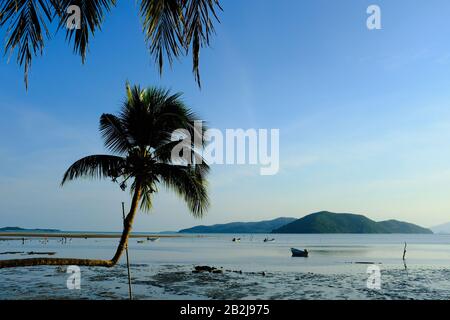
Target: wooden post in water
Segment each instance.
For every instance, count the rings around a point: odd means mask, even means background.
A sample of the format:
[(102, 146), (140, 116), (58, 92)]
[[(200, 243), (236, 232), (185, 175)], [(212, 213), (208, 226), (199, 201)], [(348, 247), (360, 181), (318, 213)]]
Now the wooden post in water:
[(406, 241), (405, 243), (403, 255), (403, 260), (405, 260), (406, 251), (407, 245)]
[[(132, 300), (132, 295), (131, 278), (130, 267), (129, 260), (128, 247), (128, 243), (127, 241), (126, 248), (126, 255), (127, 265), (128, 275), (129, 293), (129, 299)], [(124, 202), (122, 202), (122, 209), (124, 225), (125, 227), (125, 213)]]

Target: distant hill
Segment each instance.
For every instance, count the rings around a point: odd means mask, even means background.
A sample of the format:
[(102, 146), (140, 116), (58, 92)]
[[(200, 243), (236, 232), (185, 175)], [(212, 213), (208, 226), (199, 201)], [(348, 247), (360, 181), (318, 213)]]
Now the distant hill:
[(435, 233), (446, 234), (450, 234), (450, 222), (448, 223), (447, 223), (433, 227), (430, 229)]
[(335, 213), (324, 211), (311, 214), (280, 227), (273, 230), (273, 233), (358, 233), (370, 233), (374, 234), (391, 233), (407, 233), (411, 234), (420, 233), (432, 233), (431, 230), (412, 224), (395, 220), (391, 220), (379, 222), (374, 221), (362, 215), (343, 213)]
[(289, 223), (296, 220), (295, 218), (288, 218), (283, 217), (272, 220), (256, 222), (236, 222), (224, 224), (218, 224), (210, 226), (196, 226), (192, 228), (180, 230), (179, 233), (245, 233), (270, 233), (271, 231)]
[(61, 232), (61, 230), (53, 229), (28, 229), (17, 227), (2, 227), (4, 228), (0, 228), (0, 232), (15, 232), (19, 233), (24, 232), (41, 232), (46, 233), (57, 232)]
[(386, 220), (388, 221), (384, 221), (378, 222), (379, 225), (386, 229), (387, 229), (388, 233), (410, 234), (429, 233), (429, 234), (433, 233), (432, 230), (410, 223), (394, 220)]

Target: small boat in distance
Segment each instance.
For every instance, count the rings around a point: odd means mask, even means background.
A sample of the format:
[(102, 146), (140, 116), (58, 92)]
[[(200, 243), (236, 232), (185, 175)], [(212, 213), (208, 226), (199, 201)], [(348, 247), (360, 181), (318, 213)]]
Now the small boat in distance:
[(155, 242), (160, 240), (160, 238), (158, 237), (153, 238), (151, 237), (147, 237), (147, 240), (150, 241)]
[(146, 242), (144, 241), (146, 240), (137, 240), (137, 243), (141, 244)]
[(295, 248), (291, 248), (292, 256), (293, 257), (308, 257), (308, 251), (306, 249), (302, 250), (300, 250)]
[(270, 239), (266, 237), (264, 240), (264, 242), (273, 242), (276, 240), (274, 238)]
[(241, 239), (239, 238), (233, 238), (232, 241), (235, 242), (240, 242)]

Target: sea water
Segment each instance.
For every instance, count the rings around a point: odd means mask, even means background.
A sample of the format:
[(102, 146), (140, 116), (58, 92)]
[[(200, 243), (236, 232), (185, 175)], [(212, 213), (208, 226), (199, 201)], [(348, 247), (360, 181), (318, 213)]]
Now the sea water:
[[(450, 235), (316, 235), (265, 235), (210, 234), (179, 237), (163, 237), (157, 242), (146, 241), (140, 244), (136, 238), (130, 239), (129, 250), (134, 298), (139, 299), (450, 299)], [(7, 269), (0, 269), (0, 299), (128, 299), (128, 284), (125, 255), (119, 265), (110, 269), (95, 267), (80, 267), (80, 289), (69, 289), (66, 282), (70, 276), (66, 267), (43, 266)], [(109, 259), (114, 254), (118, 239), (98, 238), (73, 238), (66, 243), (50, 238), (45, 244), (37, 238), (29, 240), (0, 241), (0, 252), (16, 251), (24, 254), (0, 255), (0, 259), (13, 259), (31, 257), (24, 255), (30, 251), (56, 252), (55, 257)], [(381, 284), (379, 290), (367, 286), (368, 268), (374, 265), (379, 267)], [(192, 273), (196, 265), (206, 265), (223, 269), (223, 274)], [(309, 258), (291, 258), (291, 247), (309, 250)], [(275, 238), (275, 242), (263, 242), (266, 236)], [(405, 242), (407, 245), (405, 262), (402, 258)], [(232, 238), (241, 238), (240, 242), (233, 242)]]

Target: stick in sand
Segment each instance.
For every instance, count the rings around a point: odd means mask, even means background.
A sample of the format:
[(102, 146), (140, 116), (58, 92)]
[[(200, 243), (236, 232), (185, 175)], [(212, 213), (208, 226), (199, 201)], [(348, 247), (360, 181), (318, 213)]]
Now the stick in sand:
[(403, 255), (403, 260), (405, 260), (406, 251), (407, 245), (406, 241), (405, 243)]

